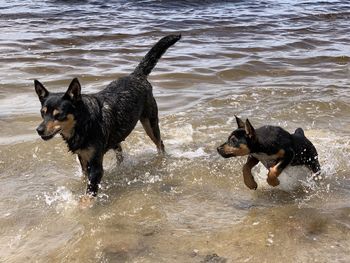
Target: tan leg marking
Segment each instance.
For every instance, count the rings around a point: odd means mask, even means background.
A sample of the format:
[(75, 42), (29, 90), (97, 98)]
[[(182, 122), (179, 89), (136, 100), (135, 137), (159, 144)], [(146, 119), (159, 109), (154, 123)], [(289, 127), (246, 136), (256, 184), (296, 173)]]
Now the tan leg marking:
[(278, 164), (274, 166), (269, 168), (269, 170), (267, 180), (268, 184), (275, 187), (276, 186), (280, 184), (280, 182), (278, 178), (277, 178), (280, 174), (281, 173), (278, 168), (278, 166), (281, 162), (278, 163)]
[(165, 152), (164, 151), (164, 147), (161, 140), (157, 140), (157, 139), (154, 135), (153, 130), (151, 126), (150, 121), (147, 117), (146, 119), (141, 120), (142, 125), (147, 134), (156, 146), (159, 153)]
[(88, 164), (92, 157), (95, 151), (95, 149), (91, 147), (88, 147), (88, 148), (80, 150), (78, 150), (74, 153), (78, 154), (79, 159), (84, 175), (88, 175)]
[[(275, 187), (276, 186), (280, 184), (278, 177), (281, 173), (281, 170), (279, 169), (279, 165), (283, 162), (281, 161), (280, 160), (277, 164), (269, 168), (268, 177), (267, 175), (267, 180), (268, 184)], [(282, 149), (276, 153), (276, 157), (280, 159), (285, 157), (285, 151)]]

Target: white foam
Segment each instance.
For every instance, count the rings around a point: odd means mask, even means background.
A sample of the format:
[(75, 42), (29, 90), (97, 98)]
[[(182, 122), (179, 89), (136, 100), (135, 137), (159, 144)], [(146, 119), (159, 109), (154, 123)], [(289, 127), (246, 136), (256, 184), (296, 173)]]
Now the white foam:
[(194, 151), (187, 151), (183, 152), (179, 150), (174, 150), (174, 151), (170, 153), (173, 157), (178, 158), (183, 158), (192, 159), (201, 157), (205, 157), (209, 156), (209, 154), (205, 152), (203, 148), (201, 147)]
[(163, 179), (158, 175), (151, 175), (151, 173), (149, 172), (145, 172), (145, 174), (139, 177), (132, 179), (134, 180), (127, 181), (128, 186), (129, 185), (140, 182), (148, 184), (153, 184), (159, 182), (161, 182)]
[(56, 208), (68, 207), (74, 205), (72, 206), (76, 206), (77, 202), (74, 198), (74, 196), (71, 191), (69, 191), (66, 187), (62, 186), (59, 186), (55, 192), (51, 193), (43, 193), (45, 202), (48, 206), (52, 206), (56, 205)]
[(185, 145), (191, 144), (193, 141), (193, 136), (194, 132), (193, 128), (191, 124), (186, 124), (186, 125), (179, 127), (178, 127), (171, 129), (171, 133), (169, 134), (168, 135), (169, 139), (166, 139), (164, 143), (172, 145), (171, 147), (166, 149), (171, 149), (169, 150), (171, 151), (167, 150), (170, 155), (176, 158), (183, 158), (192, 159), (196, 158), (209, 156), (209, 154), (205, 152), (203, 148), (201, 147), (195, 150), (184, 151), (182, 148)]
[[(278, 178), (281, 183), (276, 187), (285, 191), (290, 191), (295, 190), (301, 187), (306, 186), (313, 187), (314, 181), (312, 178), (312, 173), (307, 167), (303, 166), (289, 166), (285, 168)], [(268, 171), (263, 165), (259, 164), (256, 168), (254, 168), (252, 172), (256, 181), (257, 181), (259, 187), (266, 187), (266, 188), (270, 187), (266, 181), (267, 177)]]
[(165, 140), (165, 143), (174, 145), (178, 144), (191, 143), (193, 140), (193, 128), (191, 124), (187, 124), (185, 125), (180, 127), (172, 128), (171, 130), (171, 134), (167, 135), (170, 137), (171, 136), (172, 138)]

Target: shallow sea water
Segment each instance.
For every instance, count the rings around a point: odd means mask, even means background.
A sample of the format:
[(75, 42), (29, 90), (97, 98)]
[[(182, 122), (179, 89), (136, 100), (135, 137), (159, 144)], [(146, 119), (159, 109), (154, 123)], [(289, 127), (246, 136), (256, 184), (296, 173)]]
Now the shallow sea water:
[[(349, 34), (350, 5), (347, 1), (109, 1), (0, 1), (0, 73), (0, 262), (350, 262), (350, 149)], [(113, 153), (108, 153), (104, 161), (105, 172), (97, 200), (91, 209), (79, 209), (79, 198), (86, 186), (77, 161), (59, 137), (44, 143), (34, 131), (40, 120), (40, 104), (34, 91), (33, 80), (38, 78), (51, 91), (64, 91), (73, 77), (79, 78), (86, 94), (103, 89), (110, 81), (131, 72), (141, 58), (158, 39), (167, 34), (181, 32), (183, 38), (168, 50), (149, 77), (160, 111), (161, 132), (167, 153), (164, 157), (157, 155), (155, 147), (139, 125), (123, 144), (124, 160), (119, 166)], [(243, 183), (241, 170), (246, 158), (222, 159), (215, 148), (224, 141), (235, 127), (234, 114), (249, 119), (255, 127), (267, 124), (279, 125), (292, 132), (300, 126), (317, 148), (322, 169), (321, 176), (314, 178), (304, 171), (289, 169), (281, 177), (281, 186), (273, 188), (266, 184), (266, 170), (261, 165), (254, 169), (259, 188), (252, 192)]]

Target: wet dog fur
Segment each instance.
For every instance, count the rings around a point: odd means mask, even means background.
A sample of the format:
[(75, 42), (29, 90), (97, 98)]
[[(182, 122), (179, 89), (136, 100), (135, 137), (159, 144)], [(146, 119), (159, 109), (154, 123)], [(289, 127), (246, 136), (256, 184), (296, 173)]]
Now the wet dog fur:
[(248, 119), (244, 122), (236, 116), (236, 120), (238, 128), (232, 132), (227, 141), (216, 149), (220, 155), (225, 158), (248, 155), (247, 160), (243, 167), (243, 174), (244, 182), (249, 189), (257, 189), (257, 184), (251, 172), (252, 168), (260, 162), (269, 170), (267, 177), (268, 185), (275, 186), (279, 185), (279, 181), (278, 177), (285, 168), (289, 165), (293, 166), (304, 165), (310, 169), (313, 173), (317, 173), (321, 170), (316, 149), (312, 143), (306, 138), (303, 129), (297, 128), (293, 135), (280, 127), (267, 125), (256, 129), (252, 126)]
[(41, 103), (41, 114), (43, 121), (37, 128), (38, 133), (44, 141), (53, 138), (56, 134), (60, 134), (67, 144), (70, 151), (78, 155), (82, 170), (88, 179), (87, 194), (96, 196), (103, 173), (103, 156), (110, 148), (116, 151), (118, 159), (122, 158), (122, 149), (120, 144), (131, 132), (139, 120), (148, 135), (157, 147), (158, 152), (163, 153), (164, 149), (158, 124), (158, 108), (152, 93), (152, 87), (147, 78), (159, 59), (169, 47), (176, 43), (182, 35), (170, 35), (163, 38), (156, 43), (141, 61), (132, 74), (110, 83), (105, 89), (95, 94), (81, 94), (81, 86), (77, 78), (73, 79), (65, 93), (59, 93), (49, 92), (39, 80), (34, 81), (35, 90)]

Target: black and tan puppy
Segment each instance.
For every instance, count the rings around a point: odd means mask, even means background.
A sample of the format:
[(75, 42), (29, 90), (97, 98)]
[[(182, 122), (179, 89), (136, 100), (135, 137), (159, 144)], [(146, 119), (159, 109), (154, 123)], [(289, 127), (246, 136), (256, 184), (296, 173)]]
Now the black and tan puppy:
[(310, 169), (314, 173), (320, 172), (320, 165), (318, 161), (318, 155), (316, 150), (312, 143), (306, 138), (301, 128), (296, 129), (295, 133), (291, 134), (280, 127), (266, 125), (255, 130), (247, 118), (245, 124), (240, 118), (236, 117), (238, 128), (232, 132), (228, 139), (228, 141), (217, 148), (219, 154), (225, 158), (248, 155), (247, 161), (243, 167), (243, 174), (245, 185), (251, 189), (257, 189), (257, 184), (252, 174), (251, 169), (260, 162), (269, 170), (267, 177), (267, 181), (271, 186), (275, 186), (279, 185), (279, 181), (278, 177), (285, 168), (289, 165), (293, 166), (304, 165)]
[(147, 81), (147, 77), (155, 66), (159, 58), (164, 54), (166, 50), (180, 39), (182, 35), (169, 35), (157, 42), (141, 61), (132, 74), (110, 83), (105, 89), (95, 94), (81, 94), (81, 87), (77, 78), (73, 79), (65, 93), (50, 93), (39, 81), (35, 80), (35, 90), (42, 105), (41, 114), (43, 121), (37, 128), (38, 133), (44, 140), (48, 140), (60, 133), (68, 145), (70, 151), (78, 155), (83, 172), (88, 176), (87, 195), (96, 196), (103, 173), (103, 155), (112, 148), (120, 158), (122, 150), (120, 144), (131, 132), (139, 120), (140, 120), (147, 134), (154, 143), (160, 153), (164, 152), (164, 146), (162, 141), (158, 124), (158, 111), (156, 102), (153, 96), (151, 84)]

